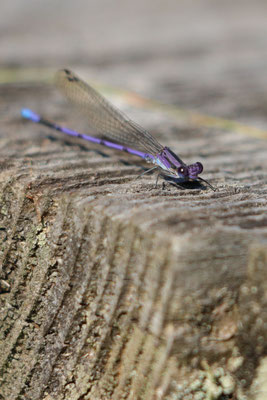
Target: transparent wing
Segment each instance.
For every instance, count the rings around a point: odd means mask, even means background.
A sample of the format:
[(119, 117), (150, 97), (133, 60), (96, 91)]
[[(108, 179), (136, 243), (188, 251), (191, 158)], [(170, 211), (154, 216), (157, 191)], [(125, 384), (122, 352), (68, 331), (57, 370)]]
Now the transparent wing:
[(161, 151), (163, 147), (154, 137), (141, 127), (126, 116), (112, 105), (102, 96), (88, 84), (81, 80), (70, 71), (66, 69), (57, 72), (56, 77), (56, 83), (60, 90), (64, 93), (66, 97), (79, 107), (86, 114), (89, 119), (89, 125), (100, 134), (122, 145), (128, 146), (146, 152), (150, 154), (155, 155)]

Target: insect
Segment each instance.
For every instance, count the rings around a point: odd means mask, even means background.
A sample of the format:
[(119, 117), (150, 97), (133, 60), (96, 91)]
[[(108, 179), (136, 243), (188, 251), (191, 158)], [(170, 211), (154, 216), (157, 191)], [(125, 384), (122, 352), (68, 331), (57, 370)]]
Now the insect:
[(39, 115), (31, 110), (25, 108), (20, 111), (23, 117), (37, 123), (41, 124), (69, 135), (74, 136), (115, 149), (127, 152), (142, 158), (147, 162), (155, 165), (144, 173), (146, 173), (156, 169), (160, 171), (159, 175), (170, 178), (178, 185), (182, 182), (189, 181), (203, 181), (213, 190), (215, 190), (211, 184), (199, 176), (203, 170), (203, 165), (199, 162), (188, 165), (167, 146), (163, 146), (148, 132), (121, 112), (92, 87), (78, 77), (68, 69), (58, 70), (56, 77), (56, 83), (65, 96), (84, 111), (88, 115), (90, 127), (103, 137), (92, 136), (74, 131), (58, 125), (43, 118)]

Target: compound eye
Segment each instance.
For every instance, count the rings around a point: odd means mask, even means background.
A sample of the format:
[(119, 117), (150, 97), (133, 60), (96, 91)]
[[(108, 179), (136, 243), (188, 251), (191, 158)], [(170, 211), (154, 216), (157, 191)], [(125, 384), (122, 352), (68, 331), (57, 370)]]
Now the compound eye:
[(182, 166), (178, 168), (178, 171), (179, 175), (186, 176), (188, 175), (188, 171), (187, 167), (183, 166)]
[(203, 170), (203, 166), (200, 162), (196, 162), (196, 163), (198, 170), (197, 174), (200, 174)]

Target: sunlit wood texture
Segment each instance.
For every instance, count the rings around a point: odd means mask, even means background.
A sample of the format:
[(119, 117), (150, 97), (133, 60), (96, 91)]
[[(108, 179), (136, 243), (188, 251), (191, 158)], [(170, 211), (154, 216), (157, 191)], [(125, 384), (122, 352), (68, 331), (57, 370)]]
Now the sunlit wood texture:
[[(41, 126), (20, 119), (14, 110), (14, 103), (19, 106), (27, 98), (36, 103), (37, 112), (47, 107), (46, 100), (53, 97), (50, 89), (28, 85), (18, 88), (13, 86), (2, 88), (2, 93), (10, 104), (1, 127), (1, 184), (0, 221), (2, 279), (1, 284), (1, 395), (3, 399), (159, 399), (184, 399), (190, 394), (195, 398), (220, 395), (241, 399), (243, 394), (255, 395), (264, 391), (266, 368), (266, 236), (266, 142), (237, 133), (233, 130), (193, 128), (186, 122), (170, 122), (162, 113), (157, 134), (162, 143), (169, 145), (187, 161), (202, 161), (205, 169), (203, 176), (217, 187), (217, 191), (192, 186), (183, 190), (166, 184), (155, 189), (155, 176), (146, 175), (135, 181), (145, 165), (141, 160), (126, 154), (68, 139)], [(50, 115), (57, 119), (60, 112), (50, 104)], [(66, 112), (66, 124), (71, 121)]]

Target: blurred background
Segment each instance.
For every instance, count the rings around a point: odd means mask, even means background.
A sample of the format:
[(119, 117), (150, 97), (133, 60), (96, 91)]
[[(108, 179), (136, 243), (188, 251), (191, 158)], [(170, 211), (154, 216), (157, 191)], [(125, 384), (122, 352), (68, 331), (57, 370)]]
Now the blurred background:
[(3, 1), (1, 3), (0, 22), (0, 80), (1, 84), (31, 80), (49, 80), (58, 68), (65, 67), (73, 69), (87, 78), (130, 90), (163, 103), (173, 104), (183, 108), (219, 117), (237, 120), (266, 130), (267, 119), (267, 0), (228, 0), (224, 1), (208, 0), (75, 0), (17, 0)]

